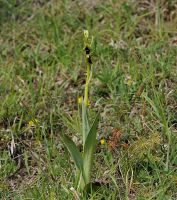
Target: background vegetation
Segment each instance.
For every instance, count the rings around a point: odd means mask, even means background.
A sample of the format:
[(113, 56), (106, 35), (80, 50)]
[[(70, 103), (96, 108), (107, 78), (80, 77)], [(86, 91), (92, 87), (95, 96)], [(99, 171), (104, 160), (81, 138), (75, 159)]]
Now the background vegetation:
[[(97, 110), (101, 115), (96, 148), (94, 170), (92, 174), (92, 182), (98, 185), (98, 189), (93, 191), (89, 199), (102, 199), (173, 200), (177, 199), (176, 187), (177, 183), (177, 146), (176, 142), (177, 124), (177, 56), (177, 0), (156, 0), (149, 1), (141, 0), (92, 0), (88, 1), (70, 0), (24, 0), (0, 0), (0, 7), (0, 161), (0, 199), (74, 199), (71, 189), (74, 177), (73, 173), (74, 163), (71, 164), (70, 156), (61, 142), (60, 137), (61, 129), (67, 134), (79, 145), (78, 135), (80, 127), (77, 117), (77, 98), (83, 93), (85, 76), (85, 65), (83, 55), (83, 30), (87, 28), (93, 37), (92, 52), (94, 73), (90, 93), (91, 99), (90, 108), (93, 113)], [(73, 117), (69, 121), (65, 114), (69, 114)], [(101, 138), (105, 140), (105, 144), (100, 143)]]

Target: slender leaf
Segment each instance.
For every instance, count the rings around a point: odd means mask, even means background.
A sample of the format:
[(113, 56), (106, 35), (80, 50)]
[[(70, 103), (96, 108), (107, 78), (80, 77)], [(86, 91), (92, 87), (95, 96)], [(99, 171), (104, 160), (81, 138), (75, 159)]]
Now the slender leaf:
[(83, 164), (84, 172), (86, 183), (87, 185), (90, 181), (91, 167), (92, 165), (93, 155), (95, 148), (96, 141), (97, 129), (99, 120), (99, 116), (98, 114), (94, 121), (91, 127), (85, 142), (84, 148), (84, 152), (83, 157), (84, 157)]
[(143, 93), (142, 95), (151, 106), (153, 109), (156, 115), (160, 120), (161, 118), (161, 117), (158, 109), (153, 101), (148, 97), (146, 93)]
[(82, 119), (83, 133), (83, 144), (85, 144), (86, 139), (90, 129), (88, 118), (88, 112), (87, 107), (83, 101), (82, 106)]
[(61, 138), (67, 148), (70, 153), (72, 158), (74, 161), (77, 168), (82, 172), (83, 172), (83, 160), (81, 154), (78, 149), (74, 142), (65, 134), (63, 132), (61, 135)]
[(64, 124), (66, 126), (71, 130), (73, 131), (73, 129), (75, 133), (80, 133), (80, 134), (82, 133), (82, 129), (81, 124), (80, 117), (76, 114), (72, 116), (70, 116), (70, 115), (66, 113), (61, 110), (60, 109), (60, 114), (59, 112), (60, 117)]

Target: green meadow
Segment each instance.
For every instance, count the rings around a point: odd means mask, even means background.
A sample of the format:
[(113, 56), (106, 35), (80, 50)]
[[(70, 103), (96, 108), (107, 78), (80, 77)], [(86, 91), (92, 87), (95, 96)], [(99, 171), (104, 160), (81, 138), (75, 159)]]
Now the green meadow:
[(177, 195), (177, 34), (177, 0), (81, 0), (0, 0), (0, 199), (5, 200), (127, 200), (177, 200)]

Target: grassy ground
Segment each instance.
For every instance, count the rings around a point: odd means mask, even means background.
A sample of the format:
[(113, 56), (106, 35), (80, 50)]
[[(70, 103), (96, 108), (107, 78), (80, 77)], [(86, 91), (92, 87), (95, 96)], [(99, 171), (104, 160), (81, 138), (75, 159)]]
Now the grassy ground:
[[(0, 5), (0, 157), (0, 199), (62, 199), (75, 199), (69, 189), (73, 186), (74, 176), (74, 166), (68, 153), (60, 141), (60, 134), (62, 130), (75, 139), (78, 134), (79, 125), (76, 118), (77, 108), (77, 98), (82, 93), (84, 84), (83, 39), (83, 30), (88, 29), (93, 37), (93, 44), (92, 48), (94, 72), (91, 89), (91, 110), (100, 112), (101, 118), (98, 134), (98, 142), (95, 155), (95, 162), (92, 177), (93, 182), (99, 182), (99, 189), (91, 194), (90, 199), (135, 200), (176, 200), (177, 175), (177, 137), (177, 65), (177, 41), (176, 37), (177, 23), (177, 0), (162, 1), (133, 1), (115, 0), (105, 1), (97, 0), (93, 1), (49, 0), (34, 1), (30, 0), (9, 1), (1, 0)], [(73, 116), (73, 121), (69, 122), (64, 118), (67, 113)], [(105, 138), (107, 144), (101, 145), (100, 138)], [(116, 139), (111, 136), (115, 133), (120, 136)]]

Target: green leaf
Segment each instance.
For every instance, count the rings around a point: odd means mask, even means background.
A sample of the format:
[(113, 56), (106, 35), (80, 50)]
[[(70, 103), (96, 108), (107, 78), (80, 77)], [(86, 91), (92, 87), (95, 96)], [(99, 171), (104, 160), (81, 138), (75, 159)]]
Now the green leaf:
[(59, 114), (61, 119), (65, 126), (67, 126), (70, 130), (75, 132), (76, 133), (82, 134), (81, 120), (80, 119), (79, 115), (76, 113), (75, 113), (71, 116), (65, 112), (64, 113), (61, 109)]
[(150, 104), (154, 111), (156, 115), (160, 120), (161, 118), (161, 117), (158, 109), (153, 101), (148, 97), (146, 93), (143, 93), (142, 95), (149, 104)]
[(83, 133), (83, 144), (85, 144), (86, 139), (90, 129), (88, 118), (88, 112), (87, 107), (84, 102), (83, 100), (82, 107), (82, 119)]
[(91, 127), (85, 142), (84, 148), (84, 152), (83, 157), (84, 157), (83, 164), (85, 180), (86, 182), (84, 183), (88, 184), (90, 181), (91, 170), (93, 157), (94, 152), (96, 143), (96, 139), (98, 124), (99, 120), (99, 116), (98, 114), (94, 121)]
[(61, 138), (63, 142), (67, 148), (71, 155), (72, 159), (73, 159), (76, 166), (82, 173), (83, 171), (83, 160), (81, 156), (81, 154), (78, 149), (74, 142), (65, 134), (63, 132), (61, 135)]

